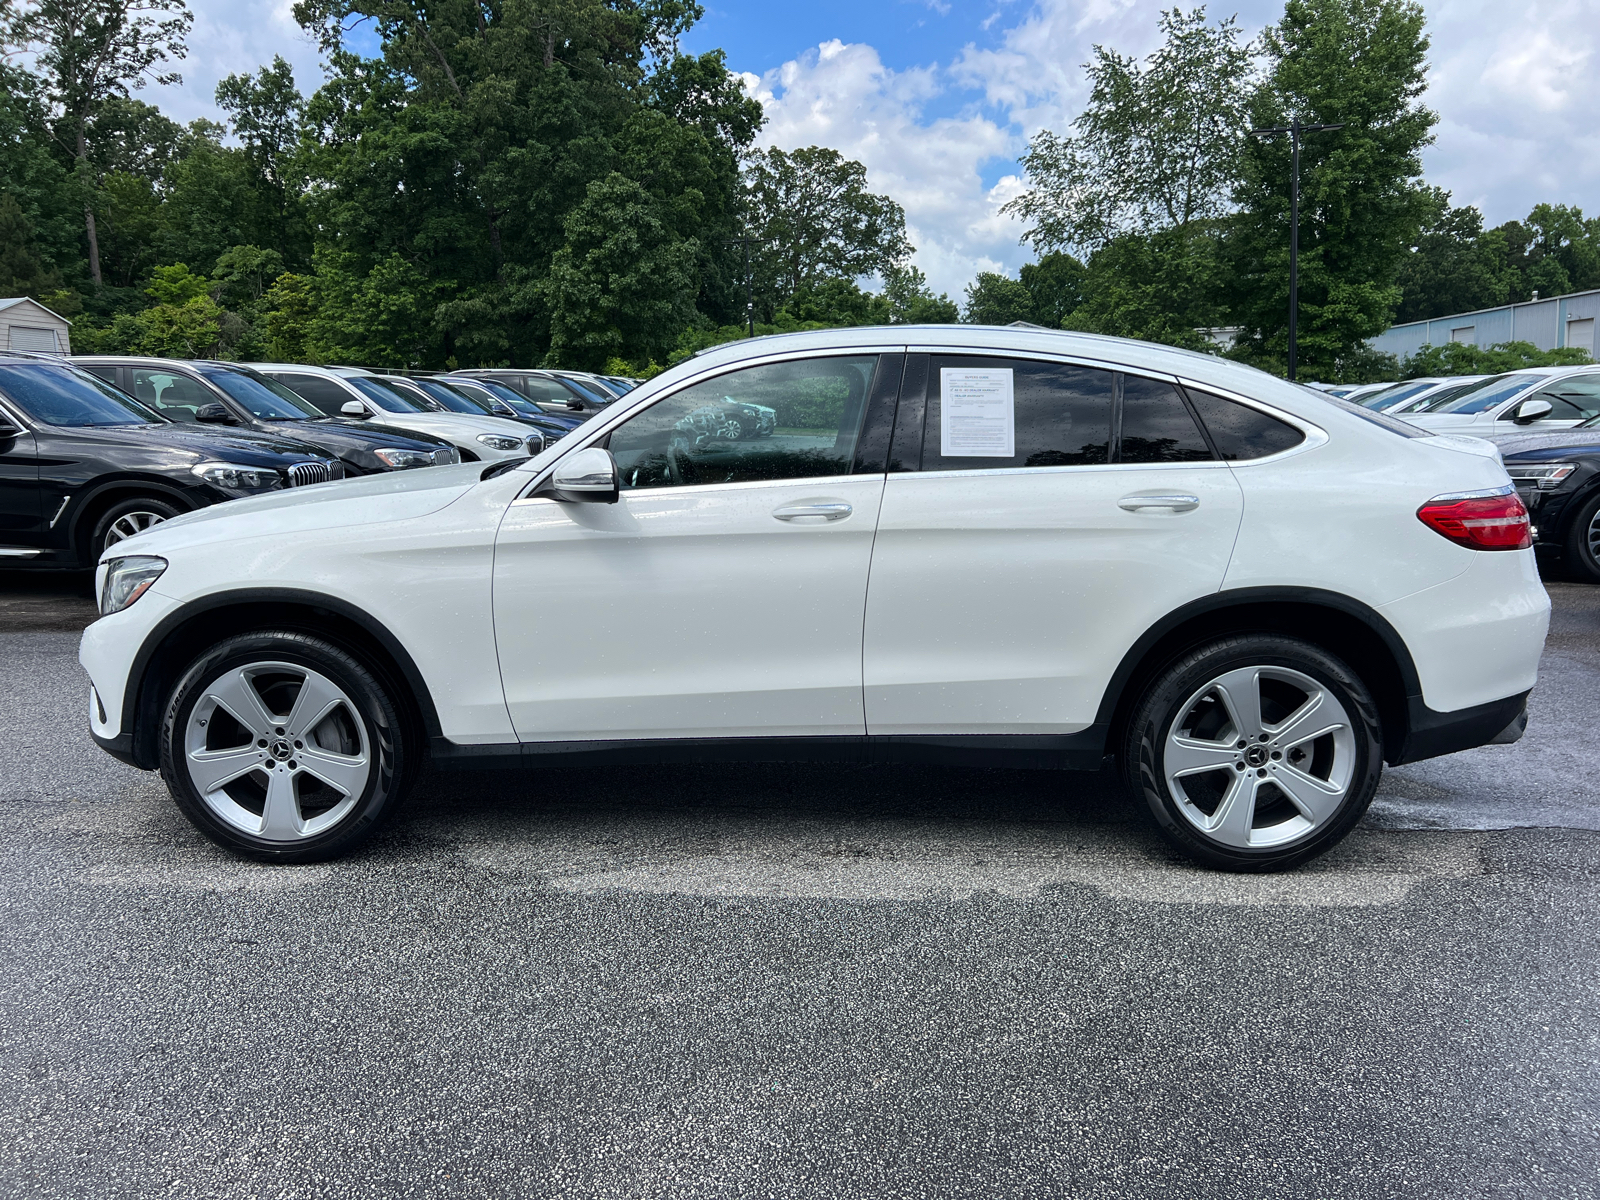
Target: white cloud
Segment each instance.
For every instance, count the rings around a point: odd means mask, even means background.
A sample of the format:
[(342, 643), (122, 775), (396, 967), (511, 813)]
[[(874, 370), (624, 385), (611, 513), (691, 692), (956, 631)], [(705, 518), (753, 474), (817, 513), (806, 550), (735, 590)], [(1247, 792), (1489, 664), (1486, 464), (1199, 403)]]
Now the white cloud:
[(922, 109), (948, 86), (940, 69), (918, 68), (898, 72), (885, 67), (874, 47), (832, 40), (768, 73), (749, 87), (765, 107), (768, 120), (760, 136), (761, 145), (792, 149), (813, 144), (830, 146), (866, 165), (870, 187), (892, 197), (906, 209), (908, 231), (918, 251), (916, 261), (936, 291), (950, 291), (956, 298), (977, 270), (996, 270), (1023, 260), (1015, 243), (1021, 227), (997, 213), (1004, 200), (984, 185), (980, 167), (994, 159), (1012, 159), (1022, 146), (1016, 132), (977, 112), (925, 120)]

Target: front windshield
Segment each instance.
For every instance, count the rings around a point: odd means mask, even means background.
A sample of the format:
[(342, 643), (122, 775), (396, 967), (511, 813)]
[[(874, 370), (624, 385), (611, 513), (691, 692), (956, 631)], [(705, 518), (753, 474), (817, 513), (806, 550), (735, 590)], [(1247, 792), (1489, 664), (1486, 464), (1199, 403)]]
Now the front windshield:
[(325, 414), (282, 385), (254, 372), (233, 368), (196, 367), (200, 374), (242, 405), (258, 419), (274, 421), (298, 421), (324, 418)]
[(394, 413), (421, 413), (427, 410), (421, 401), (405, 395), (399, 388), (375, 377), (367, 376), (345, 376), (346, 380), (382, 410)]
[[(475, 379), (470, 382), (470, 389), (480, 389), (498, 401), (525, 415), (540, 415), (542, 411), (524, 397), (510, 388), (493, 380)], [(457, 387), (463, 387), (463, 384), (453, 384)]]
[(63, 427), (99, 427), (164, 424), (166, 420), (127, 395), (98, 378), (65, 365), (32, 361), (0, 364), (0, 392), (19, 406), (28, 416), (44, 424)]
[(449, 411), (474, 415), (485, 415), (486, 409), (472, 398), (448, 385), (432, 379), (411, 379), (410, 383), (423, 391), (445, 409)]
[(1360, 397), (1356, 402), (1366, 408), (1386, 408), (1418, 394), (1434, 386), (1434, 381), (1397, 384)]
[(1429, 405), (1424, 411), (1431, 413), (1475, 414), (1486, 412), (1538, 382), (1541, 377), (1523, 374), (1505, 374), (1485, 379), (1452, 399)]

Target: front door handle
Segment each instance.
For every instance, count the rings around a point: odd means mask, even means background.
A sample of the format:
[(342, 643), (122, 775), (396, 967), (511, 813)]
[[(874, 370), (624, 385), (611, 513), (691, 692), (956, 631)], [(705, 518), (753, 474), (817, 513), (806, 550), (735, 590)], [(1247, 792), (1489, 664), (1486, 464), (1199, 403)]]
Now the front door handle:
[(852, 505), (845, 502), (821, 502), (787, 506), (776, 509), (772, 514), (774, 518), (785, 521), (791, 521), (803, 518), (818, 517), (830, 522), (847, 518), (853, 511)]
[(1200, 501), (1198, 496), (1183, 494), (1167, 494), (1163, 495), (1131, 495), (1121, 498), (1118, 502), (1118, 507), (1131, 512), (1146, 509), (1165, 509), (1176, 513), (1191, 511), (1199, 507)]

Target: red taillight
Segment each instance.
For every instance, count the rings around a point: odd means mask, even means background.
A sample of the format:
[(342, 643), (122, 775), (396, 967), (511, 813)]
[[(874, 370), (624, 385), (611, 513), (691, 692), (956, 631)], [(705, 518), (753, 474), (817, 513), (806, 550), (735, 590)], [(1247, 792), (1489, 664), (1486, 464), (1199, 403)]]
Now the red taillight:
[(1417, 511), (1419, 519), (1446, 538), (1460, 545), (1476, 550), (1517, 550), (1532, 546), (1531, 527), (1528, 512), (1521, 499), (1509, 489), (1505, 494), (1470, 494), (1438, 496), (1426, 503)]

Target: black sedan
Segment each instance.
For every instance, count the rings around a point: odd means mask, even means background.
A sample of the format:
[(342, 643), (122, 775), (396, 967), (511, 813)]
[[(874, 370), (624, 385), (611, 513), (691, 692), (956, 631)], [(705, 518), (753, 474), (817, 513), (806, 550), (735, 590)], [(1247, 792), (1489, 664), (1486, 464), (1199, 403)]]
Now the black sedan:
[(459, 454), (450, 443), (428, 434), (413, 432), (403, 434), (339, 417), (330, 417), (287, 388), (250, 368), (232, 363), (115, 356), (83, 356), (72, 362), (112, 383), (161, 414), (175, 421), (239, 427), (292, 438), (339, 458), (350, 476), (458, 462)]
[(93, 566), (106, 546), (184, 512), (226, 500), (342, 478), (344, 464), (304, 443), (272, 434), (171, 421), (102, 380), (58, 359), (0, 351), (0, 561), (8, 565), (76, 568)]
[(1531, 514), (1539, 545), (1561, 554), (1564, 564), (1574, 578), (1600, 584), (1600, 417), (1576, 427), (1550, 433), (1498, 439), (1507, 471)]

